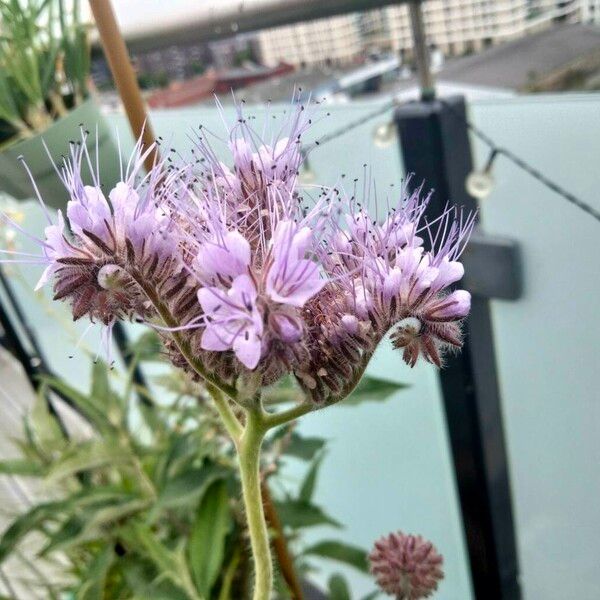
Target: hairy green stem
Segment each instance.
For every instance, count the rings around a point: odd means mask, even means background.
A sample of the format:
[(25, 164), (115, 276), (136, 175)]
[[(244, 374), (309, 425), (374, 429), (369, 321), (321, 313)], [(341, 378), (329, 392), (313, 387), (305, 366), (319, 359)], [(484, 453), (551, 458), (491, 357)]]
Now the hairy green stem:
[(287, 410), (275, 413), (269, 413), (264, 416), (264, 422), (269, 429), (292, 421), (310, 412), (314, 409), (314, 405), (309, 402), (303, 402), (305, 403), (298, 404)]
[(269, 600), (273, 583), (273, 577), (271, 553), (267, 527), (264, 512), (260, 482), (260, 451), (263, 439), (268, 429), (264, 419), (264, 414), (261, 408), (248, 410), (246, 427), (238, 445), (239, 463), (243, 496), (254, 564), (255, 575), (253, 596), (253, 600)]
[(239, 420), (233, 411), (231, 406), (228, 400), (219, 389), (211, 384), (206, 384), (206, 387), (213, 399), (216, 408), (220, 416), (225, 428), (237, 446), (243, 432), (243, 427)]

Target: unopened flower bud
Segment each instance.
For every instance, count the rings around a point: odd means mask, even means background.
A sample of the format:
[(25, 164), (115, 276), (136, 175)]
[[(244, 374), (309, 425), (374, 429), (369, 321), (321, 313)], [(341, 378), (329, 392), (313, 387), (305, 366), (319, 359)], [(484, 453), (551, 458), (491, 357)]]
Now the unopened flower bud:
[(117, 265), (113, 264), (108, 264), (100, 268), (97, 276), (98, 284), (104, 289), (109, 290), (113, 290), (121, 288), (127, 278), (125, 271)]
[(388, 595), (395, 596), (397, 600), (417, 600), (430, 597), (437, 588), (443, 577), (442, 565), (443, 559), (431, 542), (424, 539), (420, 536), (408, 535), (400, 531), (383, 537), (376, 541), (374, 547), (368, 558), (371, 566), (371, 573), (375, 576), (377, 584)]

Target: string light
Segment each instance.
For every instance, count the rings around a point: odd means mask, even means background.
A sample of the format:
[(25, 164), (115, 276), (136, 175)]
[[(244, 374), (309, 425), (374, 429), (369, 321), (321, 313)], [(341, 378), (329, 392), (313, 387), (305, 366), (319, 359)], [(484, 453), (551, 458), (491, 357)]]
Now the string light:
[(468, 193), (473, 197), (479, 200), (487, 198), (493, 189), (494, 183), (492, 172), (493, 163), (498, 153), (498, 149), (493, 149), (490, 154), (483, 169), (480, 171), (474, 171), (469, 174), (466, 180), (466, 188)]
[(373, 131), (373, 137), (374, 145), (379, 148), (386, 148), (392, 145), (392, 144), (396, 139), (396, 127), (394, 121), (387, 121), (389, 122), (377, 124)]

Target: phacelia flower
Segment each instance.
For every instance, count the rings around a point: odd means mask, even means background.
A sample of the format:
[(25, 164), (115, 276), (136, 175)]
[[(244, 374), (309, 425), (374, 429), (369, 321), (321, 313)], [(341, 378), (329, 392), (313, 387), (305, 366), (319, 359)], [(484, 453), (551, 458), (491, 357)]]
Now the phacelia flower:
[(431, 542), (426, 541), (420, 536), (408, 535), (399, 531), (383, 537), (375, 542), (373, 550), (369, 555), (370, 569), (382, 591), (398, 600), (417, 600), (430, 597), (437, 589), (439, 582), (444, 578), (442, 569), (443, 559)]
[(291, 374), (310, 398), (321, 405), (343, 399), (358, 382), (377, 346), (388, 333), (410, 367), (421, 357), (440, 367), (445, 351), (461, 346), (461, 323), (470, 310), (470, 293), (456, 287), (465, 272), (459, 260), (475, 220), (453, 209), (425, 219), (430, 195), (405, 185), (398, 201), (383, 214), (378, 199), (360, 198), (336, 187), (300, 186), (298, 179), (303, 137), (311, 123), (310, 110), (296, 102), (282, 125), (255, 131), (240, 107), (219, 152), (213, 146), (208, 133), (201, 129), (192, 160), (160, 161), (147, 175), (142, 172), (144, 158), (154, 149), (137, 144), (119, 183), (105, 195), (97, 171), (86, 182), (81, 165), (92, 168), (84, 144), (72, 144), (69, 159), (58, 169), (69, 199), (65, 215), (49, 216), (42, 197), (38, 198), (49, 220), (39, 255), (20, 255), (6, 260), (44, 265), (40, 285), (52, 283), (55, 299), (70, 302), (74, 320), (86, 316), (110, 329), (119, 318), (147, 322), (160, 332), (171, 360), (195, 377), (206, 372), (233, 386), (252, 371), (252, 380), (267, 385)]

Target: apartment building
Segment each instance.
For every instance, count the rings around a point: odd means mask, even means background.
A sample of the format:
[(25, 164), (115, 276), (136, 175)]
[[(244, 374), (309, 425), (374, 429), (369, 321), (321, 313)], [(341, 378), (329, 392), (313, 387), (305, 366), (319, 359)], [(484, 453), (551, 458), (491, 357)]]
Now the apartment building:
[[(428, 0), (423, 3), (423, 13), (428, 42), (449, 56), (465, 54), (545, 28), (558, 21), (577, 22), (584, 20), (600, 19), (600, 0)], [(360, 14), (338, 17), (267, 30), (258, 34), (259, 55), (266, 64), (275, 64), (282, 60), (298, 65), (347, 63), (368, 52), (374, 51), (399, 53), (408, 57), (413, 50), (408, 6), (398, 5)]]
[(357, 14), (347, 15), (270, 29), (259, 32), (257, 37), (258, 51), (262, 62), (267, 65), (273, 66), (281, 62), (285, 62), (300, 66), (313, 65), (346, 64), (350, 62), (363, 52), (363, 42)]
[(600, 0), (582, 0), (582, 21), (588, 23), (600, 24)]

